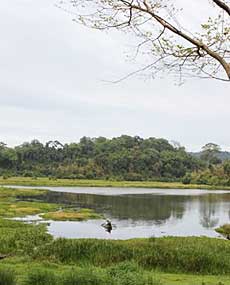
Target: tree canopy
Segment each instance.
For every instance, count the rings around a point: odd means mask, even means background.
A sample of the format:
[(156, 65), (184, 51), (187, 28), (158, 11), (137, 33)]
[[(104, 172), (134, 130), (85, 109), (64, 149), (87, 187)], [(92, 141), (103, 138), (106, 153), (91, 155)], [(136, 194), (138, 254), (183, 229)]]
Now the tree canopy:
[[(137, 41), (135, 56), (144, 55), (142, 67), (136, 71), (124, 77), (125, 78), (138, 72), (148, 72), (153, 76), (161, 72), (168, 72), (178, 76), (181, 82), (186, 76), (198, 76), (202, 78), (212, 78), (230, 82), (230, 0), (187, 1), (153, 0), (69, 0), (60, 2), (59, 6), (74, 15), (74, 20), (92, 28), (103, 30), (108, 30), (115, 29), (134, 34)], [(193, 17), (200, 16), (204, 16), (199, 10), (201, 5), (206, 5), (206, 22), (201, 21), (198, 29), (191, 19), (188, 25), (183, 17), (183, 9), (187, 6), (191, 7), (190, 12)], [(198, 5), (198, 9), (193, 8), (193, 3)]]
[(207, 144), (198, 157), (193, 154), (186, 152), (185, 148), (178, 143), (169, 143), (166, 139), (152, 137), (145, 139), (138, 136), (133, 137), (126, 135), (109, 139), (103, 137), (93, 138), (85, 137), (81, 138), (79, 142), (67, 144), (63, 144), (58, 141), (50, 141), (44, 144), (36, 140), (11, 148), (2, 142), (0, 145), (0, 176), (18, 176), (64, 178), (132, 180), (139, 180), (182, 181), (186, 183), (192, 182), (206, 184), (212, 183), (230, 185), (230, 164), (228, 160), (222, 162), (217, 156), (219, 149), (218, 145), (211, 143)]

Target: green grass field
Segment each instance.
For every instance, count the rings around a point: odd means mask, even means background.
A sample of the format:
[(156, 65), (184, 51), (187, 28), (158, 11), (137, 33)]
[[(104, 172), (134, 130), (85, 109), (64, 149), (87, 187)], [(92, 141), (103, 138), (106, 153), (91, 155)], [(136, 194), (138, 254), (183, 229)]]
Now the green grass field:
[(127, 187), (146, 188), (150, 188), (173, 189), (209, 189), (230, 190), (230, 187), (216, 186), (201, 185), (191, 184), (185, 185), (179, 182), (165, 182), (143, 181), (118, 181), (96, 180), (90, 180), (68, 179), (58, 179), (40, 178), (18, 177), (12, 177), (5, 179), (2, 177), (0, 177), (0, 185), (9, 185), (32, 186), (64, 186), (68, 187), (68, 186), (91, 187)]

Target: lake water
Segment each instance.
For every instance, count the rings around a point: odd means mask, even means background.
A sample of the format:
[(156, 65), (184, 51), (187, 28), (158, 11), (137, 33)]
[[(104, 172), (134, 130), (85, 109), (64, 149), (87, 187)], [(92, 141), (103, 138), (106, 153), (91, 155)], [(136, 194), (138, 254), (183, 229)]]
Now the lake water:
[(56, 222), (50, 221), (49, 232), (55, 237), (78, 238), (126, 239), (132, 238), (170, 236), (204, 236), (215, 237), (219, 236), (214, 230), (217, 226), (230, 222), (230, 192), (226, 191), (188, 190), (149, 189), (135, 188), (98, 188), (64, 187), (33, 187), (36, 188), (42, 188), (51, 190), (44, 199), (48, 202), (55, 202), (64, 203), (71, 207), (81, 208), (81, 207), (94, 209), (98, 213), (111, 220), (113, 225), (113, 229), (111, 233), (106, 232), (101, 225), (105, 220), (91, 220), (84, 222)]

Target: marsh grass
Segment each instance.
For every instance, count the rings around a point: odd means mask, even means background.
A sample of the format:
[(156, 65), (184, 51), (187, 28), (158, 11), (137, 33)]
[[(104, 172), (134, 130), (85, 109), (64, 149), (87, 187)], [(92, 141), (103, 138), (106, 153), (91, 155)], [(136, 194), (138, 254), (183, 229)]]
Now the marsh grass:
[(35, 197), (38, 195), (44, 195), (48, 192), (43, 190), (29, 189), (15, 189), (0, 187), (0, 217), (8, 218), (19, 217), (24, 217), (28, 215), (33, 215), (38, 214), (43, 212), (47, 212), (56, 210), (61, 206), (53, 203), (48, 203), (29, 201), (20, 201), (26, 198), (31, 197)]
[(55, 274), (51, 271), (43, 269), (33, 269), (33, 270), (29, 272), (25, 280), (24, 284), (27, 285), (59, 285), (57, 282), (57, 278)]
[(64, 285), (102, 285), (113, 284), (113, 280), (109, 279), (108, 277), (102, 270), (98, 271), (90, 269), (73, 269), (75, 270), (68, 271), (64, 273), (63, 272), (61, 284)]
[(139, 267), (136, 262), (130, 261), (126, 261), (113, 266), (107, 269), (108, 275), (114, 280), (114, 284), (119, 285), (163, 285), (161, 281), (153, 276), (152, 274), (144, 272), (144, 270)]
[(129, 187), (148, 188), (152, 188), (175, 189), (219, 189), (224, 190), (222, 189), (230, 190), (230, 187), (213, 185), (214, 186), (206, 185), (202, 185), (192, 184), (186, 185), (182, 183), (178, 182), (170, 182), (148, 181), (121, 181), (99, 180), (75, 179), (54, 179), (52, 180), (48, 178), (38, 178), (34, 179), (29, 177), (11, 177), (6, 179), (0, 178), (0, 185), (7, 185), (42, 186), (68, 186), (91, 187)]
[(0, 285), (16, 285), (16, 281), (15, 272), (13, 270), (4, 268), (0, 268)]
[(76, 210), (66, 209), (68, 210), (64, 210), (53, 212), (49, 212), (41, 215), (42, 218), (46, 220), (63, 221), (82, 221), (90, 219), (98, 219), (102, 218), (102, 215), (100, 215), (94, 212), (93, 210), (89, 209), (84, 209)]
[(11, 197), (15, 198), (16, 197), (21, 197), (21, 198), (30, 196), (45, 195), (47, 194), (48, 190), (33, 189), (23, 188), (23, 187), (19, 189), (20, 188), (14, 189), (16, 188), (10, 188), (0, 187), (0, 197), (1, 199), (5, 197), (7, 199)]
[(58, 209), (58, 205), (54, 204), (45, 203), (39, 202), (24, 202), (20, 201), (16, 202), (2, 202), (0, 198), (0, 217), (10, 218), (19, 217), (24, 217), (30, 215), (35, 215), (44, 212), (52, 211)]
[(41, 225), (25, 224), (21, 222), (17, 221), (2, 219), (0, 217), (0, 254), (11, 254), (14, 256), (18, 254), (23, 255), (32, 255), (35, 249), (51, 241), (52, 241), (52, 237), (47, 232), (46, 225)]
[(175, 237), (169, 237), (165, 238), (159, 238), (154, 240), (140, 239), (124, 241), (106, 240), (97, 240), (89, 239), (75, 240), (57, 239), (47, 246), (42, 247), (38, 253), (37, 258), (51, 258), (58, 262), (67, 263), (81, 263), (104, 267), (114, 265), (126, 261), (134, 261), (141, 267), (148, 270), (157, 269), (167, 272), (176, 272), (208, 274), (230, 274), (230, 245), (229, 241), (209, 238), (203, 238), (189, 237), (185, 238)]
[(15, 189), (0, 187), (0, 217), (9, 218), (20, 217), (24, 217), (29, 215), (33, 215), (40, 214), (41, 217), (46, 220), (63, 221), (81, 221), (91, 219), (99, 219), (103, 216), (96, 213), (90, 209), (82, 209), (78, 210), (74, 209), (67, 209), (59, 210), (60, 206), (65, 207), (65, 205), (61, 205), (53, 203), (49, 203), (34, 201), (22, 201), (17, 199), (28, 199), (28, 197), (36, 198), (38, 196), (40, 197), (47, 194), (47, 191), (43, 190), (31, 189)]

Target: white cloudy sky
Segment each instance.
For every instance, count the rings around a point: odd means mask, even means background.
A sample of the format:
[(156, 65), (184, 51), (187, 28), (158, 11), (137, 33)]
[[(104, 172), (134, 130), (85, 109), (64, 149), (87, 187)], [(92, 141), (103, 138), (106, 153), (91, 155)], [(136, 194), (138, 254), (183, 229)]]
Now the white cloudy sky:
[[(37, 138), (43, 142), (52, 139), (57, 139), (63, 142), (78, 141), (81, 136), (102, 136), (111, 137), (123, 134), (160, 137), (181, 142), (189, 150), (199, 150), (201, 146), (208, 142), (216, 142), (226, 149), (230, 150), (230, 133), (228, 128), (230, 120), (230, 84), (208, 80), (188, 80), (184, 85), (179, 87), (170, 78), (158, 79), (146, 82), (137, 78), (132, 78), (118, 84), (106, 83), (102, 80), (114, 80), (135, 69), (135, 64), (125, 61), (125, 53), (129, 47), (128, 40), (123, 36), (106, 34), (79, 26), (73, 22), (70, 16), (54, 6), (56, 0), (1, 0), (0, 5), (0, 140), (10, 145), (14, 145)], [(191, 14), (187, 21), (194, 19), (195, 15)], [(197, 20), (202, 17), (201, 14), (196, 14)]]

